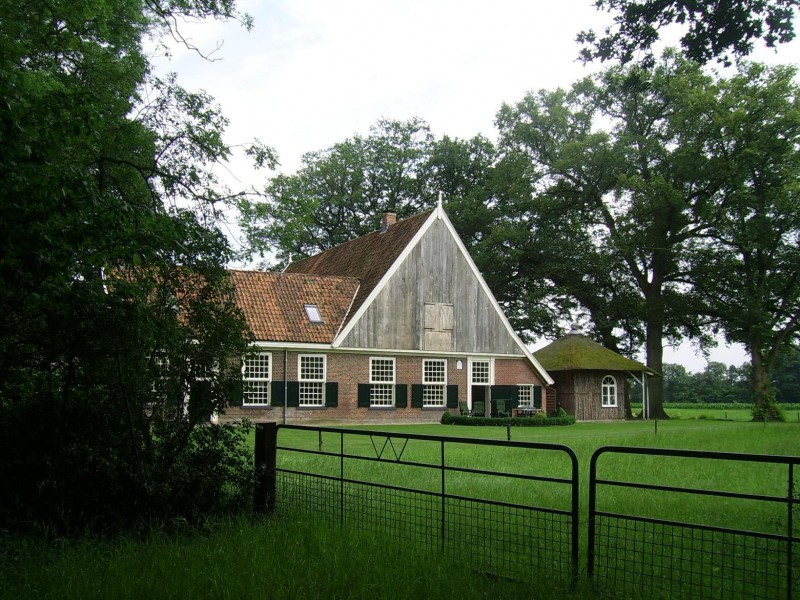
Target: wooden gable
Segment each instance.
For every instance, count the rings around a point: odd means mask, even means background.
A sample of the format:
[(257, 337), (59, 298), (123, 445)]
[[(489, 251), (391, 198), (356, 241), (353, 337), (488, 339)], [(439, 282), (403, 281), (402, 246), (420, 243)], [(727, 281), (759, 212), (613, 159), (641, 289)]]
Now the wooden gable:
[(418, 233), (375, 289), (334, 344), (344, 348), (367, 348), (525, 356), (525, 351), (510, 327), (443, 212), (440, 208), (433, 212)]

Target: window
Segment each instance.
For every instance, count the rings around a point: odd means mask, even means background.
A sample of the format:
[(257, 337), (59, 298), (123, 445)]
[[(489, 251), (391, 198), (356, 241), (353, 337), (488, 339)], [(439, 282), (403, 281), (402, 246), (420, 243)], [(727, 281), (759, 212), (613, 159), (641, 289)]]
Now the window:
[(452, 350), (452, 346), (454, 315), (452, 304), (436, 303), (425, 303), (424, 308), (424, 349), (430, 351), (447, 352)]
[(423, 407), (445, 406), (447, 376), (446, 367), (446, 360), (432, 359), (427, 359), (423, 361)]
[(617, 407), (617, 400), (616, 381), (614, 377), (607, 375), (602, 379), (602, 407)]
[(370, 358), (370, 406), (394, 406), (395, 376), (395, 358)]
[(491, 373), (489, 361), (473, 361), (471, 364), (471, 383), (474, 385), (490, 385), (491, 383), (490, 373)]
[(318, 305), (314, 304), (305, 304), (304, 306), (306, 314), (310, 322), (315, 323), (322, 323), (322, 319), (321, 314), (319, 310)]
[(533, 385), (529, 384), (519, 384), (518, 387), (518, 407), (528, 407), (532, 408), (534, 406), (533, 397)]
[(299, 406), (324, 406), (324, 398), (326, 371), (326, 359), (325, 355), (300, 355), (299, 360)]
[(245, 356), (243, 362), (243, 405), (268, 405), (270, 400), (271, 366), (271, 353), (263, 352)]

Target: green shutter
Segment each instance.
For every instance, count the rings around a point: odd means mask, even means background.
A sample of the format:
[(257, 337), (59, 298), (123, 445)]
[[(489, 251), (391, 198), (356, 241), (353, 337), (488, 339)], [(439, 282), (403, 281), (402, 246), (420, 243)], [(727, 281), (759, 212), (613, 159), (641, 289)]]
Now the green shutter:
[(361, 383), (358, 384), (357, 401), (357, 406), (361, 408), (369, 408), (371, 401), (371, 384), (366, 384)]
[(502, 399), (506, 400), (508, 407), (518, 407), (518, 386), (514, 385), (496, 385), (491, 387), (491, 396), (492, 400)]
[(284, 381), (272, 381), (270, 388), (270, 406), (281, 407), (284, 405), (284, 396), (285, 390), (284, 385)]
[(447, 386), (446, 407), (449, 408), (458, 408), (458, 385), (452, 384)]
[(224, 387), (224, 393), (229, 406), (242, 406), (243, 402), (244, 389), (242, 379), (238, 377), (227, 381)]
[(497, 416), (497, 400), (505, 400), (507, 410), (518, 406), (518, 387), (515, 385), (496, 385), (490, 387), (491, 399), (491, 405), (490, 414), (493, 418)]
[(338, 407), (338, 382), (326, 382), (325, 387), (325, 407)]
[(412, 395), (411, 404), (412, 408), (423, 408), (423, 384), (412, 384)]
[(212, 403), (211, 382), (207, 380), (196, 380), (191, 382), (190, 386), (188, 412), (191, 423), (197, 423), (203, 421), (208, 421), (213, 411)]
[(299, 382), (295, 381), (288, 381), (287, 384), (287, 396), (286, 407), (299, 407)]
[(408, 401), (408, 386), (405, 384), (397, 384), (395, 387), (395, 407), (400, 408), (406, 408)]
[(535, 408), (542, 408), (542, 386), (536, 384), (533, 389), (533, 404)]

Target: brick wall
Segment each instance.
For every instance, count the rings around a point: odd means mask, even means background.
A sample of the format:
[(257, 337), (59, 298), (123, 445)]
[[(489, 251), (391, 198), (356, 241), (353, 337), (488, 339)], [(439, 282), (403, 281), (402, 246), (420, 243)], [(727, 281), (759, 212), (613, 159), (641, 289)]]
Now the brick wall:
[[(229, 407), (224, 415), (220, 415), (220, 421), (233, 421), (245, 418), (254, 421), (284, 421), (284, 410), (287, 423), (346, 424), (438, 423), (446, 408), (442, 407), (420, 409), (411, 407), (411, 385), (422, 383), (422, 357), (375, 353), (375, 354), (336, 353), (327, 352), (326, 357), (326, 381), (338, 383), (338, 406), (334, 408), (285, 408), (281, 405), (268, 407), (236, 406)], [(395, 371), (396, 383), (408, 385), (408, 408), (361, 408), (357, 406), (358, 383), (369, 383), (370, 357), (395, 358)], [(459, 385), (459, 399), (466, 399), (466, 359), (462, 359), (462, 370), (457, 370), (457, 358), (447, 358), (447, 383)], [(272, 351), (272, 380), (279, 381), (284, 380), (284, 351)], [(293, 352), (288, 352), (287, 373), (289, 381), (298, 381), (298, 363), (300, 354), (316, 354), (312, 352)]]
[[(326, 381), (338, 383), (338, 407), (289, 408), (283, 409), (282, 398), (275, 400), (281, 405), (266, 407), (229, 407), (225, 414), (220, 416), (221, 421), (239, 420), (245, 418), (255, 421), (269, 421), (284, 422), (284, 416), (287, 423), (348, 424), (438, 423), (446, 408), (411, 408), (411, 385), (422, 383), (422, 368), (424, 356), (382, 354), (378, 353), (369, 354), (334, 352), (321, 353), (288, 351), (287, 373), (289, 381), (298, 381), (298, 363), (300, 354), (326, 354)], [(408, 385), (408, 404), (407, 408), (381, 407), (362, 408), (357, 406), (358, 383), (369, 383), (370, 357), (394, 357), (396, 383)], [(495, 381), (497, 385), (542, 384), (532, 367), (524, 358), (495, 360)], [(447, 383), (457, 385), (459, 400), (467, 400), (468, 360), (466, 356), (456, 357), (447, 357)], [(273, 381), (284, 381), (284, 351), (271, 351), (271, 373)], [(459, 409), (449, 409), (453, 414), (457, 414)], [(548, 403), (547, 410), (556, 409)]]
[(534, 371), (532, 365), (525, 359), (520, 358), (518, 359), (495, 359), (495, 384), (500, 385), (532, 384), (537, 385), (545, 385)]

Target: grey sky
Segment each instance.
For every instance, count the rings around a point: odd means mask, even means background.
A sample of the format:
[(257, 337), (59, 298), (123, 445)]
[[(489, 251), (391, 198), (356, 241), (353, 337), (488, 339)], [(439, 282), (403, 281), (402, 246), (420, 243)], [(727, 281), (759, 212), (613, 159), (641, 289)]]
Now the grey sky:
[[(382, 117), (401, 120), (419, 116), (429, 123), (435, 135), (467, 138), (480, 133), (495, 140), (494, 117), (503, 102), (516, 103), (529, 90), (564, 88), (600, 67), (579, 63), (575, 35), (584, 28), (602, 29), (609, 16), (594, 9), (592, 0), (297, 0), (239, 1), (240, 8), (254, 17), (256, 27), (249, 33), (235, 23), (184, 24), (180, 30), (203, 52), (210, 53), (222, 42), (211, 63), (176, 44), (171, 58), (158, 61), (159, 70), (179, 72), (179, 80), (187, 89), (202, 89), (214, 96), (231, 122), (226, 141), (235, 146), (257, 138), (276, 149), (281, 161), (280, 172), (294, 172), (305, 152), (324, 149), (357, 133), (364, 134)], [(219, 174), (234, 187), (263, 185), (271, 172), (254, 172), (239, 155), (235, 155), (228, 170)], [(794, 42), (775, 52), (760, 48), (753, 58), (766, 62), (798, 63), (800, 43)], [(687, 344), (676, 351), (667, 350), (664, 361), (684, 363), (690, 370), (702, 370), (706, 363)], [(712, 353), (712, 359), (740, 365), (746, 358), (740, 349)]]

